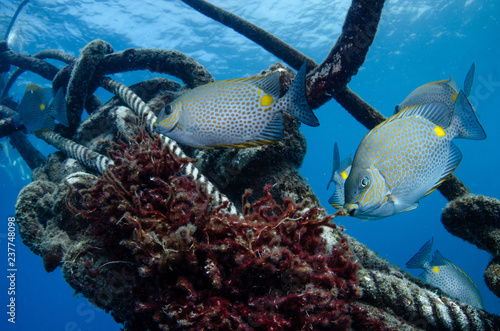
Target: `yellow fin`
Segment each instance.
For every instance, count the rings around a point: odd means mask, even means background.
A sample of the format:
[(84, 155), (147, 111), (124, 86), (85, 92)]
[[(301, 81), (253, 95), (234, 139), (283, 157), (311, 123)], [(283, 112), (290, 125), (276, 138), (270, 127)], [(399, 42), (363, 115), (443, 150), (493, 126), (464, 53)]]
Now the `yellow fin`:
[(437, 274), (439, 274), (440, 270), (437, 266), (435, 266), (431, 269)]

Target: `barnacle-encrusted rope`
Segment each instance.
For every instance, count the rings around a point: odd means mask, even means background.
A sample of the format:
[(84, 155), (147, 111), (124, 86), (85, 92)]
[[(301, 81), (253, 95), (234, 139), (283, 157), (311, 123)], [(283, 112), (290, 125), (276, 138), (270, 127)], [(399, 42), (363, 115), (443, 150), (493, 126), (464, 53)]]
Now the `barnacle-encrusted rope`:
[(365, 269), (360, 272), (360, 285), (363, 290), (362, 301), (372, 302), (378, 305), (382, 305), (386, 307), (409, 322), (418, 326), (426, 330), (498, 330), (500, 327), (500, 318), (496, 316), (467, 305), (459, 305), (454, 301), (438, 295), (428, 290), (424, 289), (405, 279), (383, 273), (377, 270), (367, 270)]
[[(150, 109), (146, 103), (130, 89), (126, 86), (107, 77), (104, 77), (102, 81), (102, 86), (109, 91), (115, 94), (133, 110), (137, 116), (143, 120), (146, 129), (150, 134), (154, 133), (154, 124), (156, 120), (156, 116)], [(184, 169), (187, 175), (192, 175), (196, 182), (206, 187), (207, 193), (212, 196), (217, 204), (221, 204), (226, 203), (228, 212), (231, 214), (238, 214), (237, 210), (233, 203), (212, 184), (192, 163), (187, 163)], [(188, 157), (177, 144), (175, 141), (161, 134), (157, 134), (161, 137), (163, 143), (167, 145), (171, 151), (181, 158), (186, 158)]]
[(79, 161), (89, 168), (96, 169), (101, 173), (111, 165), (114, 163), (110, 158), (93, 151), (90, 149), (71, 140), (62, 137), (56, 133), (49, 131), (43, 131), (34, 134), (39, 138), (62, 151), (69, 156)]

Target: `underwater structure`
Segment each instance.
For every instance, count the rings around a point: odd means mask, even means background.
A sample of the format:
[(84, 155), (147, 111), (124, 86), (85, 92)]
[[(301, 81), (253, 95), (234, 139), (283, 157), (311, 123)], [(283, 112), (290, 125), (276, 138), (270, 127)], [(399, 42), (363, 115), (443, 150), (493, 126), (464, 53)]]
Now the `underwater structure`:
[[(13, 65), (19, 68), (10, 78), (2, 92), (0, 136), (7, 136), (32, 170), (32, 182), (20, 192), (16, 206), (16, 217), (23, 242), (36, 254), (42, 257), (47, 273), (61, 267), (66, 281), (93, 304), (109, 312), (127, 330), (217, 329), (268, 330), (324, 329), (391, 330), (500, 330), (500, 317), (456, 301), (391, 264), (336, 226), (332, 215), (327, 215), (315, 195), (298, 172), (306, 150), (306, 142), (299, 130), (299, 121), (284, 113), (284, 134), (281, 143), (243, 149), (197, 149), (181, 145), (153, 130), (156, 116), (183, 89), (196, 87), (213, 81), (212, 75), (195, 60), (177, 51), (142, 49), (129, 49), (116, 54), (106, 41), (95, 40), (84, 47), (78, 59), (52, 49), (28, 57), (10, 50), (5, 41), (0, 42), (0, 72), (7, 73)], [(323, 62), (319, 65), (272, 35), (232, 14), (201, 0), (182, 0), (192, 7), (245, 35), (296, 70), (307, 60), (307, 97), (310, 108), (316, 108), (333, 98), (369, 129), (375, 126), (385, 118), (348, 88), (347, 84), (362, 64), (375, 36), (384, 1), (354, 0), (347, 14), (341, 35)], [(453, 175), (438, 189), (450, 202), (443, 212), (442, 220), (448, 230), (495, 255), (485, 275), (489, 288), (500, 297), (499, 200), (471, 195), (467, 188)], [(8, 99), (8, 91), (18, 75), (26, 69), (51, 81), (53, 90), (64, 88), (69, 127), (57, 125), (54, 131), (36, 132), (36, 136), (61, 150), (46, 157), (36, 150), (12, 121), (17, 106)], [(127, 87), (105, 76), (120, 72), (145, 69), (178, 77), (185, 85), (163, 78), (149, 80)], [(293, 80), (293, 70), (278, 62), (258, 75), (279, 71), (283, 95)], [(117, 95), (104, 104), (92, 93), (100, 86)], [(48, 57), (67, 64), (60, 69), (45, 61)], [(80, 117), (85, 109), (91, 115), (83, 121)]]

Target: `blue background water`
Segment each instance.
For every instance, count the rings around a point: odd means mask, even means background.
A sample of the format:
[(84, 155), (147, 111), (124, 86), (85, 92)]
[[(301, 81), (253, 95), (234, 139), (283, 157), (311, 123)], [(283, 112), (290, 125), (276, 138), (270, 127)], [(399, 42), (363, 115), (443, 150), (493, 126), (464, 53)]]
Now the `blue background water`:
[[(499, 159), (498, 146), (499, 142), (500, 68), (498, 61), (500, 50), (499, 3), (493, 0), (427, 1), (395, 0), (386, 2), (376, 39), (362, 68), (348, 86), (386, 116), (391, 115), (395, 106), (416, 87), (427, 82), (445, 79), (452, 75), (461, 85), (472, 62), (476, 62), (476, 77), (471, 96), (488, 137), (485, 141), (456, 141), (465, 158), (454, 173), (475, 193), (499, 198), (500, 178), (497, 174)], [(51, 48), (63, 50), (77, 57), (86, 43), (97, 38), (110, 42), (117, 52), (131, 47), (144, 48), (176, 49), (194, 57), (211, 71), (217, 80), (243, 77), (256, 73), (278, 59), (243, 37), (198, 13), (179, 1), (108, 1), (61, 1), (41, 0), (28, 3), (19, 17), (8, 41), (13, 50), (28, 54)], [(48, 274), (44, 271), (41, 259), (28, 250), (17, 235), (16, 325), (7, 324), (7, 218), (13, 215), (17, 194), (30, 180), (30, 170), (5, 139), (0, 139), (0, 263), (2, 278), (0, 288), (0, 328), (22, 330), (77, 330), (120, 329), (111, 316), (95, 308), (80, 296), (73, 297), (73, 290), (64, 282), (60, 269)], [(346, 232), (367, 245), (389, 261), (402, 267), (425, 242), (434, 236), (436, 249), (467, 272), (480, 288), (487, 311), (500, 314), (500, 300), (488, 290), (483, 280), (483, 273), (490, 259), (488, 254), (446, 232), (440, 221), (440, 214), (447, 201), (437, 191), (421, 201), (416, 210), (379, 221), (365, 222), (352, 218), (337, 218), (336, 222), (345, 226)], [(306, 1), (296, 0), (238, 1), (218, 0), (212, 2), (261, 26), (319, 62), (324, 58), (338, 37), (350, 1)], [(333, 142), (338, 141), (342, 157), (352, 154), (367, 131), (333, 100), (315, 111), (321, 123), (319, 128), (301, 127), (308, 141), (308, 152), (301, 171), (328, 211), (335, 212), (327, 202), (332, 192), (324, 190), (331, 174)], [(19, 1), (0, 0), (0, 35), (3, 35)], [(49, 82), (26, 72), (21, 76), (11, 93), (19, 100), (28, 81), (49, 87)], [(114, 75), (114, 79), (128, 84), (157, 76), (148, 71)], [(31, 141), (46, 154), (55, 150), (30, 136)], [(99, 89), (98, 94), (105, 101), (110, 95)]]

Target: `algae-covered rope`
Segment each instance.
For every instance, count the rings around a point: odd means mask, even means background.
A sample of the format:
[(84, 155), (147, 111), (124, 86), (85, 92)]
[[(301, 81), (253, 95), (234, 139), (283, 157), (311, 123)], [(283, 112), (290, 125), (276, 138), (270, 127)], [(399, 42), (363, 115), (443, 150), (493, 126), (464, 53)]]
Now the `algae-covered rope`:
[[(156, 120), (156, 116), (150, 109), (146, 103), (130, 89), (126, 86), (107, 77), (102, 79), (102, 86), (109, 91), (115, 94), (133, 110), (139, 118), (143, 119), (146, 129), (150, 134), (154, 134), (154, 124)], [(235, 215), (238, 214), (237, 210), (233, 203), (212, 184), (192, 163), (187, 163), (184, 169), (185, 169), (186, 174), (193, 176), (194, 180), (206, 188), (208, 194), (213, 197), (216, 203), (220, 205), (226, 203), (228, 212)], [(158, 134), (161, 138), (164, 145), (167, 145), (174, 154), (181, 158), (186, 158), (188, 157), (177, 144), (175, 141), (163, 135)]]

